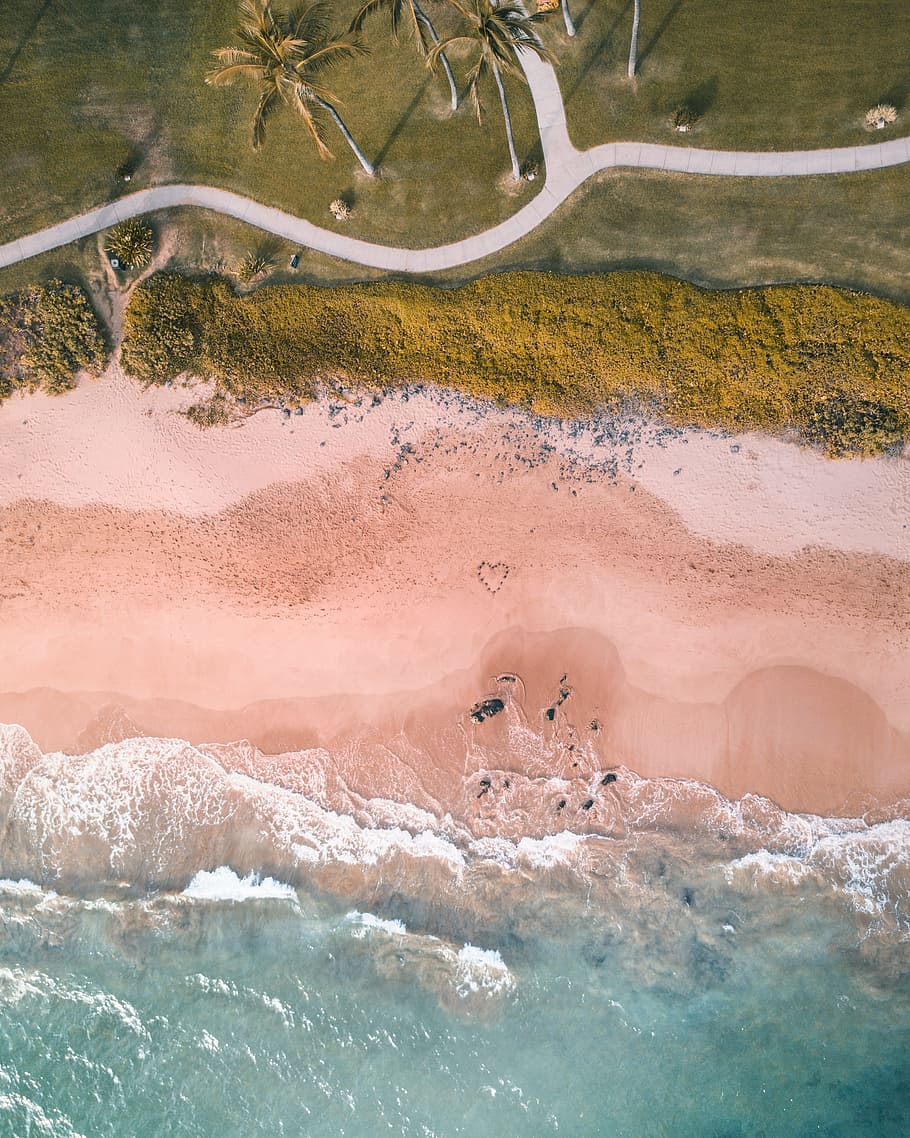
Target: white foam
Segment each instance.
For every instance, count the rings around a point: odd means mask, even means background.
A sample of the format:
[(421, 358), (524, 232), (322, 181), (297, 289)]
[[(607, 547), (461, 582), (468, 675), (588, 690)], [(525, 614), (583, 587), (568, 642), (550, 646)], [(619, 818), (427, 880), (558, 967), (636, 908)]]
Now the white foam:
[[(19, 880), (0, 879), (0, 893), (9, 896), (23, 896), (41, 897), (45, 896), (45, 892), (40, 886), (28, 879), (24, 878)], [(51, 892), (48, 896), (52, 897), (56, 895)]]
[(402, 936), (407, 934), (407, 928), (401, 920), (380, 918), (372, 914), (353, 910), (346, 914), (346, 920), (358, 926), (352, 930), (352, 935), (358, 937), (364, 936), (368, 930), (374, 930), (393, 935)]
[(727, 879), (733, 883), (742, 871), (751, 875), (753, 886), (760, 880), (786, 886), (798, 885), (809, 878), (821, 883), (848, 900), (856, 911), (895, 925), (906, 935), (910, 932), (910, 848), (910, 820), (900, 819), (868, 826), (860, 820), (816, 819), (811, 827), (807, 816), (803, 847), (796, 852), (782, 852), (763, 848), (732, 861), (726, 868)]
[(586, 840), (585, 836), (569, 831), (564, 831), (557, 834), (549, 835), (541, 839), (523, 838), (517, 843), (517, 854), (533, 868), (550, 868), (561, 865), (570, 865), (574, 863), (581, 844)]
[(500, 995), (514, 988), (514, 979), (498, 951), (482, 948), (466, 943), (458, 953), (456, 958), (455, 981), (456, 990), (462, 998), (472, 994)]
[(241, 901), (270, 899), (297, 900), (296, 890), (290, 885), (279, 882), (270, 877), (261, 878), (253, 872), (242, 878), (228, 867), (222, 866), (212, 871), (198, 871), (183, 892), (183, 896), (199, 900), (218, 901)]

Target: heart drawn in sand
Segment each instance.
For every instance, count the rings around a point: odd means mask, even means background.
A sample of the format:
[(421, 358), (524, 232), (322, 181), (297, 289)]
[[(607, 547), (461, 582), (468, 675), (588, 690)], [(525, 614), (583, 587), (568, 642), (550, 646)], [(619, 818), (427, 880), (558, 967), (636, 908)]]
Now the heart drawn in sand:
[(483, 560), (479, 565), (477, 571), (479, 580), (491, 595), (495, 595), (502, 587), (508, 577), (510, 566), (503, 562), (489, 563)]

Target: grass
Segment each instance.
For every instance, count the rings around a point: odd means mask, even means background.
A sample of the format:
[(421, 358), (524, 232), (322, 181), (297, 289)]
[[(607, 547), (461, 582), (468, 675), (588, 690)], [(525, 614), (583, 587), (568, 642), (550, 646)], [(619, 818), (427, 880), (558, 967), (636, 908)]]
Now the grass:
[[(612, 171), (595, 176), (526, 239), (470, 268), (471, 274), (517, 268), (538, 268), (568, 273), (631, 269), (650, 269), (718, 288), (780, 283), (822, 282), (860, 289), (910, 303), (910, 248), (905, 237), (910, 230), (910, 173), (906, 167), (851, 175), (785, 179), (739, 179), (674, 175), (645, 171)], [(464, 270), (449, 279), (464, 279)]]
[(270, 287), (240, 297), (224, 280), (161, 274), (142, 283), (133, 293), (126, 314), (121, 360), (125, 370), (144, 383), (161, 383), (187, 373), (215, 380), (227, 396), (314, 398), (323, 383), (336, 381), (381, 386), (420, 382), (425, 376), (469, 394), (561, 417), (583, 416), (636, 399), (677, 422), (735, 429), (789, 430), (833, 453), (875, 454), (902, 442), (910, 428), (910, 384), (905, 373), (905, 351), (910, 332), (910, 308), (870, 296), (825, 287), (706, 291), (668, 277), (642, 273), (576, 276), (518, 273), (487, 277), (453, 290), (400, 282), (325, 288), (312, 286)]
[[(485, 260), (425, 278), (441, 285), (459, 284), (488, 272), (524, 267), (576, 274), (617, 269), (650, 269), (715, 287), (796, 282), (826, 282), (870, 291), (910, 303), (910, 253), (904, 235), (910, 231), (909, 171), (897, 168), (851, 175), (793, 179), (727, 179), (617, 170), (594, 177), (534, 232), (511, 247)], [(275, 262), (266, 279), (270, 283), (350, 284), (356, 281), (390, 279), (390, 275), (303, 249), (297, 271), (288, 269), (289, 256), (298, 249), (245, 224), (201, 210), (180, 209), (150, 218), (167, 255), (158, 258), (156, 267), (188, 272), (229, 272), (246, 252), (266, 248)], [(0, 292), (9, 292), (55, 276), (81, 285), (93, 294), (100, 312), (108, 308), (103, 295), (114, 281), (102, 262), (101, 235), (0, 270)]]
[[(835, 3), (812, 3), (800, 0), (642, 0), (638, 77), (631, 83), (626, 76), (632, 15), (632, 0), (570, 0), (579, 34), (569, 41), (559, 11), (548, 18), (547, 40), (560, 56), (559, 74), (572, 138), (580, 148), (618, 139), (660, 141), (730, 149), (802, 149), (859, 144), (910, 131), (910, 56), (910, 7), (905, 0), (839, 0)], [(867, 133), (862, 122), (866, 109), (879, 102), (893, 103), (901, 114), (894, 129)], [(674, 133), (669, 122), (675, 106), (684, 100), (703, 113), (701, 122), (687, 136)]]
[[(73, 0), (64, 6), (42, 0), (0, 7), (0, 227), (8, 240), (145, 185), (182, 180), (217, 184), (330, 227), (329, 202), (340, 196), (354, 202), (354, 217), (342, 224), (346, 233), (392, 243), (437, 243), (483, 229), (506, 217), (538, 190), (540, 183), (499, 190), (496, 185), (508, 174), (508, 152), (491, 89), (487, 127), (479, 128), (466, 101), (452, 117), (444, 78), (430, 75), (410, 43), (392, 44), (382, 19), (368, 26), (372, 55), (331, 72), (326, 81), (339, 97), (346, 122), (371, 160), (378, 160), (382, 177), (366, 179), (340, 135), (331, 135), (335, 161), (321, 162), (291, 111), (273, 118), (263, 150), (253, 153), (249, 139), (255, 93), (240, 87), (213, 90), (203, 82), (214, 48), (231, 44), (237, 9), (232, 0), (157, 0), (153, 5), (127, 0)], [(538, 139), (528, 90), (516, 83), (510, 97), (521, 158), (534, 154)], [(331, 5), (333, 24), (342, 29), (358, 5), (357, 0), (337, 0)], [(125, 164), (134, 172), (128, 186), (117, 173)]]

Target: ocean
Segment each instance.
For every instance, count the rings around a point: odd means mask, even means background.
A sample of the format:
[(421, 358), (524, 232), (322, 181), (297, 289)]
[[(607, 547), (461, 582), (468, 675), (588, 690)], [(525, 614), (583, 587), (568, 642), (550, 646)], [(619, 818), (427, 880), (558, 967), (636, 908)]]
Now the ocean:
[(732, 803), (698, 783), (641, 779), (623, 768), (604, 790), (616, 794), (616, 816), (603, 833), (478, 837), (451, 816), (435, 819), (404, 804), (365, 804), (357, 818), (319, 804), (320, 791), (297, 792), (230, 770), (230, 748), (198, 749), (176, 740), (138, 739), (114, 742), (85, 757), (43, 756), (20, 727), (0, 730), (0, 807), (4, 829), (0, 890), (0, 1134), (7, 1136), (293, 1136), (531, 1138), (562, 1134), (578, 1138), (736, 1138), (906, 1136), (910, 1126), (910, 823), (898, 817), (831, 819), (786, 813), (756, 796)]

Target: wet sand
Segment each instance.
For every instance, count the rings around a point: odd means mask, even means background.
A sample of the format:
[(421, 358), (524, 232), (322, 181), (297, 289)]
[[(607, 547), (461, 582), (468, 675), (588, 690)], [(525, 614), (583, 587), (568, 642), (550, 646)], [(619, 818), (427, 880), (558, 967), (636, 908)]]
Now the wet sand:
[[(482, 813), (490, 794), (471, 805), (484, 770), (571, 780), (623, 765), (644, 775), (695, 778), (735, 797), (758, 791), (788, 809), (846, 813), (910, 796), (910, 589), (907, 460), (832, 464), (774, 440), (668, 433), (644, 423), (601, 425), (583, 438), (558, 437), (518, 416), (422, 396), (341, 402), (287, 418), (266, 409), (242, 426), (199, 433), (173, 412), (184, 391), (140, 393), (113, 375), (60, 400), (17, 400), (0, 409), (4, 503), (0, 509), (0, 721), (23, 723), (42, 748), (78, 753), (134, 734), (173, 735), (199, 743), (248, 738), (267, 754), (321, 746), (349, 792)], [(467, 714), (474, 703), (511, 685), (521, 685), (520, 719), (506, 715), (476, 725)]]

